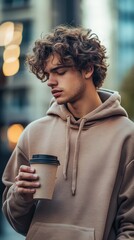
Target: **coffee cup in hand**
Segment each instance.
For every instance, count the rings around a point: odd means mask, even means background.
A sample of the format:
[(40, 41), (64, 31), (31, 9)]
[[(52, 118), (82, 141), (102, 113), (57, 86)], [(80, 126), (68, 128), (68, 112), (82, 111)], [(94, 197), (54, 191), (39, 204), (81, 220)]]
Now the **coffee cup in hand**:
[(35, 154), (34, 156), (33, 154), (31, 161), (30, 159), (30, 163), (35, 169), (37, 174), (39, 175), (40, 187), (36, 189), (36, 191), (33, 196), (34, 199), (52, 199), (53, 194), (54, 190), (55, 183), (56, 177), (57, 169), (60, 164), (60, 163), (56, 156), (51, 155), (39, 154)]

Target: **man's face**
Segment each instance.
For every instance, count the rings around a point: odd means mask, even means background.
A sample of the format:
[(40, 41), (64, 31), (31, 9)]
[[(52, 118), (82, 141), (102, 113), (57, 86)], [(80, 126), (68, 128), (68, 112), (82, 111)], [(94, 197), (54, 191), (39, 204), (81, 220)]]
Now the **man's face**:
[(73, 103), (74, 103), (84, 97), (84, 96), (86, 89), (86, 82), (84, 78), (82, 73), (79, 71), (73, 66), (68, 64), (64, 65), (61, 65), (60, 61), (57, 55), (55, 54), (53, 57), (52, 55), (48, 58), (46, 67), (45, 68), (46, 75), (48, 79), (47, 82), (47, 84), (51, 89), (52, 94), (55, 98), (58, 104)]

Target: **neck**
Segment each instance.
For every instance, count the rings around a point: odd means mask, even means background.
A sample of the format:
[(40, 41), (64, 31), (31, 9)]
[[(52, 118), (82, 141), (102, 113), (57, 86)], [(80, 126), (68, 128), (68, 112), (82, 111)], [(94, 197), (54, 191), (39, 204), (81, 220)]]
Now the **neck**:
[(102, 102), (95, 88), (95, 91), (93, 91), (88, 94), (84, 96), (84, 98), (77, 101), (73, 103), (67, 103), (67, 106), (69, 110), (75, 118), (81, 118), (89, 113), (95, 109), (102, 104)]

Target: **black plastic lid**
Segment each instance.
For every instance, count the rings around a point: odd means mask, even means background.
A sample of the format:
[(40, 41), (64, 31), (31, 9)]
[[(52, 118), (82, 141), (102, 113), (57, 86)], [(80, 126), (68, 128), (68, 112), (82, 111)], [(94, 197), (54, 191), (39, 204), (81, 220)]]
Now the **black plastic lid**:
[(60, 163), (58, 159), (57, 160), (57, 156), (51, 155), (40, 154), (37, 154), (33, 155), (31, 160), (30, 161), (31, 164), (37, 163), (42, 164), (47, 164), (56, 165), (60, 165)]
[(32, 160), (34, 158), (40, 158), (45, 159), (43, 158), (47, 159), (51, 159), (49, 158), (53, 159), (57, 159), (57, 156), (45, 154), (35, 154), (32, 156)]

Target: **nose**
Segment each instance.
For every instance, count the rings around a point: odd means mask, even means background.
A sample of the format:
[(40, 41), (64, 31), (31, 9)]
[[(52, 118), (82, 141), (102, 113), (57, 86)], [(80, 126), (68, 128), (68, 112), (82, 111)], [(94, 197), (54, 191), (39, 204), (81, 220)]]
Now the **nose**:
[(50, 72), (49, 77), (47, 81), (47, 85), (50, 87), (56, 86), (58, 83), (56, 77), (52, 72), (51, 74)]

